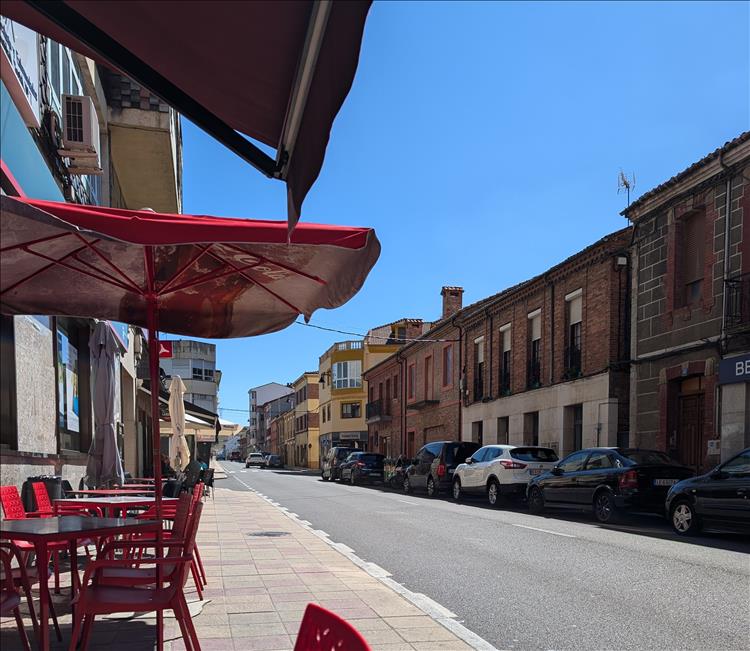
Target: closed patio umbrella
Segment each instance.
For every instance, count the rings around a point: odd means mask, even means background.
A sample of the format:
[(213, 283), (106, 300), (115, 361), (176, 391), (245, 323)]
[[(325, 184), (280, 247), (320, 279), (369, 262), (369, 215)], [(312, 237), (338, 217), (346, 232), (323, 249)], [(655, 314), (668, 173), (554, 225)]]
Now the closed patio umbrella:
[(116, 358), (120, 351), (120, 347), (111, 328), (107, 322), (99, 321), (96, 325), (89, 341), (93, 379), (93, 401), (94, 433), (88, 454), (85, 483), (92, 488), (106, 487), (116, 483), (120, 485), (124, 485), (124, 473), (116, 438), (115, 421), (115, 402), (117, 386), (116, 377), (117, 369)]
[(169, 453), (170, 465), (177, 471), (184, 470), (190, 460), (190, 453), (185, 436), (185, 407), (183, 398), (186, 388), (180, 376), (172, 376), (169, 388), (169, 399), (168, 406), (172, 432), (169, 444)]

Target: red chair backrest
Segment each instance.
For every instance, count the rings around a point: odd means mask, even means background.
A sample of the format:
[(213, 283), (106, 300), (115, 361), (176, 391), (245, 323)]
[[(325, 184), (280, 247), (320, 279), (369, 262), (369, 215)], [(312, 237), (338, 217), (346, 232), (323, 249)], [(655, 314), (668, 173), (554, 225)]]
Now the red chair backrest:
[(53, 509), (46, 486), (43, 482), (32, 482), (32, 487), (35, 495), (37, 511), (48, 511), (51, 513)]
[[(192, 511), (187, 520), (187, 525), (184, 538), (185, 544), (180, 548), (171, 548), (166, 557), (184, 557), (192, 554), (195, 547), (195, 541), (202, 511), (203, 504), (199, 502)], [(187, 582), (189, 570), (189, 564), (182, 564), (179, 568), (179, 574), (175, 573), (175, 566), (171, 564), (164, 565), (165, 578), (170, 581), (170, 588), (174, 590), (178, 588), (182, 589)]]
[(192, 504), (192, 496), (187, 493), (181, 493), (176, 508), (171, 531), (172, 537), (176, 540), (181, 540), (185, 538)]
[(294, 649), (296, 651), (330, 651), (339, 649), (349, 651), (370, 651), (369, 645), (359, 632), (348, 622), (339, 616), (314, 603), (308, 603), (300, 627)]
[(26, 519), (26, 513), (20, 495), (16, 486), (11, 485), (7, 486), (0, 486), (0, 506), (2, 506), (4, 517), (8, 519)]
[(194, 485), (192, 494), (193, 498), (193, 504), (201, 500), (203, 494), (204, 486), (203, 482), (198, 482)]

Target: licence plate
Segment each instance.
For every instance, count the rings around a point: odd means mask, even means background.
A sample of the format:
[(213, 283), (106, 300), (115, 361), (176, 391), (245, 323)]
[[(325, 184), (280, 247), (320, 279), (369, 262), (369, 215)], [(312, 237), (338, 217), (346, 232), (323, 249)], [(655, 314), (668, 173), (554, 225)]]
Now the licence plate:
[(671, 486), (677, 483), (680, 480), (676, 479), (658, 478), (653, 480), (653, 486)]
[(543, 471), (543, 469), (539, 468), (534, 468), (529, 470), (529, 474), (532, 475), (538, 475), (542, 473)]

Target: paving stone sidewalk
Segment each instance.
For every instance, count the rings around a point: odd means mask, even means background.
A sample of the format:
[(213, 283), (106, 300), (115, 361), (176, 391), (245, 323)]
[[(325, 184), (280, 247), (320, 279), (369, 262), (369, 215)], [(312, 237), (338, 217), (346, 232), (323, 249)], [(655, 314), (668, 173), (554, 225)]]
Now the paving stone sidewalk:
[[(279, 651), (292, 649), (306, 603), (315, 602), (334, 611), (351, 622), (363, 635), (374, 650), (457, 650), (473, 648), (440, 623), (383, 582), (371, 575), (312, 531), (254, 493), (220, 488), (220, 481), (212, 499), (206, 499), (198, 540), (208, 579), (203, 602), (198, 601), (192, 579), (187, 580), (187, 597), (204, 651)], [(97, 619), (93, 630), (90, 649), (129, 650), (154, 649), (155, 619), (145, 615), (126, 619)], [(62, 643), (53, 642), (52, 649), (67, 649), (71, 628), (67, 592), (54, 598), (64, 638)], [(0, 632), (0, 645), (4, 651), (20, 648), (13, 620), (3, 620)], [(175, 619), (167, 618), (166, 623), (167, 650), (178, 651), (185, 650)], [(31, 624), (27, 617), (27, 633), (32, 636)]]

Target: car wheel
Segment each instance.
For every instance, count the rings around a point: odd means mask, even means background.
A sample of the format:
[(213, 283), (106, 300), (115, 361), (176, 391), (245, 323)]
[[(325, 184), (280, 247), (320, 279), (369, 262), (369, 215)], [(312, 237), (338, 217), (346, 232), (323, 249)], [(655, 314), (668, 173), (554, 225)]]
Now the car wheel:
[(494, 479), (489, 482), (487, 489), (487, 496), (488, 502), (490, 506), (495, 507), (499, 505), (502, 501), (502, 497), (499, 483)]
[(428, 479), (426, 488), (428, 497), (437, 497), (438, 493), (437, 487), (432, 477), (429, 477)]
[(453, 499), (456, 501), (460, 501), (461, 497), (461, 483), (459, 479), (455, 479), (453, 483), (452, 491)]
[(700, 521), (692, 505), (686, 500), (681, 500), (672, 506), (670, 521), (675, 532), (680, 535), (694, 535), (701, 529)]
[(411, 493), (412, 489), (408, 476), (405, 476), (403, 482), (403, 489), (404, 493)]
[(322, 472), (321, 475), (321, 479), (326, 482), (329, 481), (329, 477), (327, 476), (326, 476), (325, 472)]
[(245, 468), (249, 468), (249, 464), (245, 464)]
[(617, 518), (617, 511), (612, 494), (606, 490), (602, 490), (594, 496), (593, 511), (597, 520), (602, 523), (613, 523)]
[(528, 507), (530, 512), (534, 514), (542, 513), (545, 507), (544, 498), (542, 491), (539, 487), (534, 486), (530, 490), (528, 496)]

